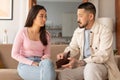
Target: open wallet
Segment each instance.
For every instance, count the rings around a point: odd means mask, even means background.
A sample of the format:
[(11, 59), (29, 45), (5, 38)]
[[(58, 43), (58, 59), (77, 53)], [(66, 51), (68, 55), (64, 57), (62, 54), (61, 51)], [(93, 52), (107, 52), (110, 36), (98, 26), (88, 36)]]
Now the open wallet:
[(70, 55), (70, 51), (65, 55), (64, 55), (63, 59), (60, 59), (56, 61), (56, 64), (57, 68), (61, 68), (63, 64), (64, 65), (69, 63), (68, 57), (69, 59)]

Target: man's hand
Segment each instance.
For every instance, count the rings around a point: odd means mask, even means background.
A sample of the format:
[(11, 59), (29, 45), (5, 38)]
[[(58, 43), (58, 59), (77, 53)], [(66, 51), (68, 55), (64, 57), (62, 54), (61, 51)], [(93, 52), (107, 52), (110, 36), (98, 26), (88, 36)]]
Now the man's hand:
[(67, 58), (71, 61), (67, 64), (63, 65), (62, 64), (62, 68), (74, 68), (76, 66), (77, 60), (78, 59), (72, 58)]
[(66, 65), (62, 65), (63, 68), (73, 68), (81, 66), (85, 66), (86, 64), (87, 63), (83, 60), (78, 60), (74, 58), (67, 58), (71, 61), (67, 64)]
[(62, 59), (63, 59), (64, 55), (64, 53), (59, 53), (57, 56), (57, 60)]
[(32, 62), (32, 66), (39, 66), (39, 63), (37, 62)]
[(78, 62), (78, 66), (85, 66), (87, 63), (83, 60), (79, 60)]

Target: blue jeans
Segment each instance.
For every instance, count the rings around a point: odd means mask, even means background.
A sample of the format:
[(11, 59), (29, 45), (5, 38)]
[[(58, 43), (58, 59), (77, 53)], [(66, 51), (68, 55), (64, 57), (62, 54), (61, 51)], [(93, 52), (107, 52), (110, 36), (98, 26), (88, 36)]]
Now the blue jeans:
[(33, 66), (21, 63), (18, 64), (18, 69), (17, 67), (18, 73), (22, 79), (23, 78), (25, 80), (55, 80), (56, 76), (56, 75), (52, 61), (50, 59), (46, 59), (42, 60), (40, 58), (36, 57), (29, 57), (31, 58), (27, 58), (37, 62), (39, 62), (39, 66)]

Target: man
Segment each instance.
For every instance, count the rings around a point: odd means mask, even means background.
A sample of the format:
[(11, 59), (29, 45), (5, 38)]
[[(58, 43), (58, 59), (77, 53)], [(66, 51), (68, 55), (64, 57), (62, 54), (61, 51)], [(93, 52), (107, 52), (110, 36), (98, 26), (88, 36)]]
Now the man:
[[(64, 52), (57, 55), (57, 58), (58, 60), (63, 58), (64, 54), (65, 56), (68, 51), (72, 52), (71, 53), (71, 57), (67, 59), (71, 60), (70, 61), (68, 64), (61, 66), (65, 69), (60, 72), (58, 76), (59, 78), (59, 80), (96, 80), (104, 80), (107, 78), (110, 80), (119, 80), (120, 78), (120, 73), (114, 59), (113, 51), (112, 47), (113, 39), (112, 31), (109, 29), (109, 25), (108, 27), (98, 23), (99, 22), (95, 21), (96, 8), (95, 7), (92, 3), (88, 2), (86, 2), (81, 4), (78, 6), (77, 15), (78, 19), (78, 24), (79, 26), (75, 31), (73, 35), (72, 39), (69, 45), (65, 50)], [(77, 54), (78, 52), (80, 55), (79, 59), (78, 61), (75, 57)]]

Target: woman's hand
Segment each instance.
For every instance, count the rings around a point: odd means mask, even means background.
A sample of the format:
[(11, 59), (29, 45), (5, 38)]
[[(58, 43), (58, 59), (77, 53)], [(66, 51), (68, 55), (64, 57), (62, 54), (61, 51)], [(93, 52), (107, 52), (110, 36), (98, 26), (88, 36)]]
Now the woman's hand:
[(37, 62), (32, 62), (32, 66), (39, 66), (39, 63)]

